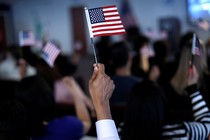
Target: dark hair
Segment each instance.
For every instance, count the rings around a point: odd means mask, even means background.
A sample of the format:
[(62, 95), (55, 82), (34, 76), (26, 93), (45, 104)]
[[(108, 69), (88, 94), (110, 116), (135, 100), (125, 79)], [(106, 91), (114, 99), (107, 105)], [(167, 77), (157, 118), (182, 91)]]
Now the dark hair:
[(118, 42), (114, 44), (113, 44), (111, 48), (112, 48), (111, 52), (112, 64), (114, 69), (115, 69), (125, 66), (127, 63), (129, 55), (129, 51), (128, 48), (124, 42)]
[(123, 128), (122, 132), (122, 140), (153, 140), (151, 139), (157, 140), (161, 139), (161, 129), (164, 117), (165, 103), (161, 89), (153, 83), (145, 80), (139, 83), (134, 86), (130, 95), (127, 107), (127, 111), (126, 114)]
[(63, 55), (60, 54), (60, 56), (59, 54), (55, 61), (55, 65), (57, 69), (62, 76), (68, 76), (73, 75), (76, 71), (77, 67), (76, 64), (71, 63), (70, 61), (70, 57)]
[(189, 31), (187, 32), (180, 37), (180, 42), (179, 46), (180, 52), (184, 46), (191, 40), (193, 39), (193, 36), (194, 32), (193, 31)]
[(20, 102), (13, 100), (10, 100), (6, 101), (0, 102), (0, 139), (3, 140), (29, 140), (30, 138), (26, 130), (26, 112), (24, 107)]
[(145, 43), (149, 43), (149, 38), (145, 36), (141, 35), (139, 35), (135, 41), (133, 43), (133, 48), (135, 52), (139, 52), (140, 48), (142, 48)]
[(47, 121), (52, 120), (55, 107), (55, 102), (53, 93), (50, 89), (46, 83), (41, 77), (35, 76), (30, 76), (32, 77), (27, 77), (23, 79), (17, 84), (16, 95), (17, 99), (23, 104), (26, 109), (28, 117), (28, 122), (29, 132), (32, 136), (35, 135), (40, 135), (44, 133), (44, 128), (43, 121)]
[(26, 61), (26, 62), (30, 64), (30, 65), (35, 67), (37, 64), (38, 58), (36, 54), (32, 52), (34, 51), (31, 50), (31, 46), (24, 46), (26, 47), (21, 47), (22, 51), (22, 55), (24, 56), (22, 56)]
[(155, 41), (153, 45), (155, 53), (155, 57), (159, 60), (162, 60), (166, 58), (167, 56), (168, 49), (167, 51), (168, 47), (168, 43), (164, 40), (157, 40), (159, 41)]
[(141, 31), (139, 27), (135, 26), (132, 26), (126, 29), (126, 40), (127, 38), (128, 42), (132, 42), (131, 43), (137, 39), (137, 38), (141, 33)]

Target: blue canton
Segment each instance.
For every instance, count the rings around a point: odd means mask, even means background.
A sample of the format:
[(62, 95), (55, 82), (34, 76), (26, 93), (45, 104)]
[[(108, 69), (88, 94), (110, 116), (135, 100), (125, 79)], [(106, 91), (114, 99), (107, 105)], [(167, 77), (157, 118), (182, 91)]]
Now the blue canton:
[(29, 33), (24, 31), (23, 34), (23, 38), (28, 38), (29, 37)]
[(87, 10), (89, 11), (89, 13), (91, 24), (103, 22), (105, 22), (105, 19), (102, 8), (95, 8)]
[(43, 56), (46, 58), (50, 57), (49, 56), (49, 54), (47, 52), (43, 51), (42, 51)]

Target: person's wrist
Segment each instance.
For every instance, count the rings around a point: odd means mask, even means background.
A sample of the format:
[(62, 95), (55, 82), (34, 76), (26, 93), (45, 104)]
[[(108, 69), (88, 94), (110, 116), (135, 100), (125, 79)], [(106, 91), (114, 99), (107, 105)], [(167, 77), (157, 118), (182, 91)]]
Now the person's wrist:
[(197, 84), (193, 84), (188, 86), (184, 89), (186, 90), (188, 94), (191, 94), (197, 91), (198, 91), (198, 87)]
[(109, 103), (109, 102), (105, 103), (102, 103), (94, 104), (96, 112), (97, 120), (110, 119), (112, 119), (111, 114)]

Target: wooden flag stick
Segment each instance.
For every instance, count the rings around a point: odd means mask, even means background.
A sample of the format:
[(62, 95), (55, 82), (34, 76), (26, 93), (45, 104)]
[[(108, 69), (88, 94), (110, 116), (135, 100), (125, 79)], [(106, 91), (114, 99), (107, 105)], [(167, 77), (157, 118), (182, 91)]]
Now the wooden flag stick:
[(91, 38), (91, 44), (93, 51), (96, 65), (98, 66), (98, 62), (96, 54), (95, 47), (93, 40), (93, 38)]

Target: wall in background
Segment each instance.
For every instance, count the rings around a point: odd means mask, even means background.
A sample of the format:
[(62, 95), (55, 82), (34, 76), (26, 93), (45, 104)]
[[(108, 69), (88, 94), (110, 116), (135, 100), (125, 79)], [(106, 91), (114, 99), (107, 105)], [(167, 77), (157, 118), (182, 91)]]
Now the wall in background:
[(13, 17), (10, 6), (8, 5), (0, 4), (0, 16), (4, 18), (4, 22), (6, 35), (6, 39), (7, 45), (12, 45), (12, 44), (14, 41), (14, 35), (13, 30), (14, 32), (13, 23)]
[[(73, 50), (72, 43), (72, 32), (69, 12), (69, 8), (71, 7), (84, 5), (90, 8), (95, 7), (107, 5), (111, 5), (116, 4), (120, 9), (120, 4), (121, 0), (60, 0), (35, 0), (37, 1), (29, 0), (24, 0), (16, 1), (12, 2), (12, 6), (14, 18), (15, 41), (17, 42), (18, 32), (24, 29), (40, 32), (40, 31), (46, 34), (49, 34), (49, 38), (58, 40), (61, 44), (62, 48), (62, 52), (66, 54), (71, 54)], [(159, 29), (159, 25), (158, 20), (160, 18), (174, 16), (179, 18), (180, 20), (182, 32), (187, 32), (185, 31), (192, 29), (196, 29), (187, 23), (187, 18), (186, 1), (182, 0), (176, 1), (178, 0), (128, 0), (133, 8), (133, 11), (136, 16), (139, 23), (143, 31), (147, 29), (147, 28), (151, 28), (157, 30)], [(207, 34), (200, 30), (196, 30), (202, 38), (206, 38)], [(89, 43), (89, 36), (87, 31), (87, 40)], [(88, 51), (92, 53), (91, 46)]]

